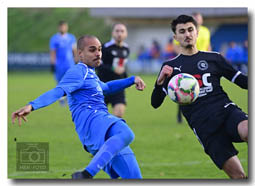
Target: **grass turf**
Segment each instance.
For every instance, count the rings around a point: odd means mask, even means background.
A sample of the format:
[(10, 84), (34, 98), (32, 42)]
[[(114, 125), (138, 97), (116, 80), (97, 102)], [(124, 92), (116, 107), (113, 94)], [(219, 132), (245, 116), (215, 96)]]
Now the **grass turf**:
[[(84, 151), (76, 133), (71, 119), (71, 115), (67, 107), (60, 107), (58, 102), (34, 112), (28, 116), (28, 122), (20, 126), (11, 124), (11, 113), (29, 102), (48, 90), (54, 87), (55, 83), (51, 74), (47, 72), (9, 72), (8, 77), (8, 178), (21, 179), (69, 179), (71, 174), (75, 171), (84, 168), (90, 162), (91, 157), (88, 153)], [(140, 166), (143, 178), (148, 179), (224, 179), (228, 178), (224, 172), (219, 170), (204, 152), (202, 147), (185, 121), (181, 124), (177, 124), (176, 120), (177, 106), (167, 97), (161, 107), (155, 110), (150, 106), (150, 98), (156, 76), (152, 75), (140, 75), (148, 85), (143, 93), (135, 90), (134, 86), (127, 89), (126, 92), (128, 104), (124, 118), (136, 135), (135, 140), (131, 145)], [(49, 142), (49, 171), (42, 172), (16, 171), (16, 142)], [(248, 95), (247, 90), (243, 90), (224, 79), (221, 79), (224, 89), (235, 103), (246, 112), (248, 112)], [(239, 151), (239, 157), (246, 173), (248, 174), (248, 146), (244, 143), (234, 144)], [(101, 171), (94, 178), (109, 178), (107, 174)]]

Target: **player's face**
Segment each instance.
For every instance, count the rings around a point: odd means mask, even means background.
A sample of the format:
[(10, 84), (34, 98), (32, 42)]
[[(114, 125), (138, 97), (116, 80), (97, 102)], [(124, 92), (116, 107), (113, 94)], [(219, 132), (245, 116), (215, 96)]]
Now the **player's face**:
[(127, 38), (127, 30), (125, 26), (126, 25), (120, 24), (116, 24), (118, 25), (115, 25), (112, 32), (112, 36), (117, 43), (119, 43), (123, 41)]
[(101, 49), (102, 48), (101, 45), (100, 41), (96, 38), (88, 38), (90, 39), (86, 39), (86, 41), (83, 41), (86, 43), (84, 48), (83, 50), (79, 50), (79, 54), (81, 61), (82, 61), (89, 66), (94, 68), (99, 66), (101, 63), (102, 52)]
[(68, 24), (63, 24), (59, 26), (59, 32), (62, 34), (66, 33), (67, 31), (68, 33)]
[(180, 42), (181, 47), (188, 48), (194, 47), (196, 45), (197, 35), (198, 37), (198, 32), (194, 24), (190, 22), (183, 24), (177, 24), (176, 28), (176, 32), (174, 36), (175, 39)]

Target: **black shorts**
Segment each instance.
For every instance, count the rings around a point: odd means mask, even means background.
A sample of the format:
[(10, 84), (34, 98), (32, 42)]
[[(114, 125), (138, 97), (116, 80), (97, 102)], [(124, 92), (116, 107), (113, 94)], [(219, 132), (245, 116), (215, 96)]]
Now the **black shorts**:
[(105, 102), (108, 106), (109, 102), (112, 106), (113, 107), (117, 104), (121, 103), (126, 105), (125, 93), (126, 92), (122, 91), (120, 92), (119, 92), (116, 94), (109, 95), (105, 96)]
[[(237, 155), (239, 153), (238, 152), (233, 145), (233, 142), (243, 142), (238, 133), (238, 131), (237, 127), (240, 122), (246, 120), (248, 120), (248, 117), (241, 109), (234, 105), (230, 105), (226, 112), (222, 113), (226, 117), (221, 117), (225, 119), (223, 120), (222, 121), (222, 125), (216, 131), (205, 138), (206, 137), (200, 137), (201, 131), (199, 131), (199, 128), (193, 128), (193, 130), (201, 144), (203, 145), (205, 151), (210, 157), (219, 169), (222, 169), (225, 162), (227, 160), (233, 156)], [(216, 123), (208, 123), (207, 122), (208, 126), (215, 124)]]

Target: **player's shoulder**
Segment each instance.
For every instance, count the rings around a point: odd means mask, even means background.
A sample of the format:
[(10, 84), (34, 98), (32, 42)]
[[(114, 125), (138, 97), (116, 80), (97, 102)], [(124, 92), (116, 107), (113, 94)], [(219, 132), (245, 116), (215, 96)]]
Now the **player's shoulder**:
[(70, 68), (68, 70), (67, 74), (71, 75), (72, 77), (76, 76), (77, 78), (82, 77), (88, 76), (87, 75), (89, 71), (89, 67), (85, 64), (81, 62), (78, 63), (74, 65)]
[(81, 62), (78, 63), (73, 66), (73, 67), (77, 69), (78, 70), (86, 70), (87, 71), (88, 70), (88, 66), (85, 64)]
[(68, 37), (72, 38), (76, 38), (74, 34), (68, 32), (67, 35), (68, 33)]
[(219, 52), (215, 51), (199, 51), (201, 55), (208, 56), (220, 56), (221, 54)]
[(127, 43), (125, 42), (123, 42), (123, 47), (128, 48), (129, 47)]
[(85, 64), (81, 62), (78, 63), (74, 65), (68, 69), (69, 73), (71, 72), (72, 73), (79, 73), (84, 72), (88, 70), (88, 66)]
[(181, 56), (181, 54), (179, 54), (173, 58), (168, 60), (162, 63), (164, 64), (162, 66), (166, 65), (170, 65), (170, 66), (179, 61), (179, 60)]
[(224, 60), (224, 58), (222, 54), (218, 52), (214, 51), (200, 51), (200, 56), (205, 59), (212, 61), (216, 61), (215, 62)]
[[(111, 39), (111, 40), (103, 44), (104, 49), (105, 48), (116, 47), (116, 44), (114, 39)], [(123, 47), (128, 48), (128, 44), (125, 42), (123, 42)]]
[(103, 47), (106, 48), (108, 48), (115, 45), (115, 41), (113, 39), (109, 41), (105, 43), (104, 43)]
[(199, 29), (201, 32), (201, 29), (203, 33), (203, 31), (206, 32), (210, 32), (210, 30), (205, 26), (201, 25)]
[(56, 33), (52, 35), (50, 39), (52, 40), (58, 38), (60, 36), (58, 35), (60, 34)]

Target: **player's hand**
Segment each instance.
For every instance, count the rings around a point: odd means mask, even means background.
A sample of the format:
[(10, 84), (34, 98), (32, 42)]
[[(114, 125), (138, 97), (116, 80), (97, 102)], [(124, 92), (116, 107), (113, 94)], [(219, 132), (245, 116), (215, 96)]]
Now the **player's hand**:
[(146, 86), (146, 85), (142, 79), (138, 76), (135, 77), (135, 82), (134, 82), (136, 85), (136, 89), (140, 91), (143, 91)]
[(18, 123), (20, 127), (21, 125), (21, 120), (22, 122), (21, 118), (22, 119), (26, 122), (27, 120), (25, 116), (27, 116), (32, 110), (32, 105), (28, 104), (30, 105), (27, 105), (12, 113), (12, 123), (14, 124), (17, 117), (18, 119)]
[(115, 73), (119, 75), (123, 74), (125, 71), (125, 67), (121, 66), (117, 66), (114, 70)]
[(162, 68), (162, 69), (159, 76), (157, 80), (157, 85), (162, 85), (164, 83), (165, 79), (171, 76), (173, 72), (173, 67), (166, 65)]

